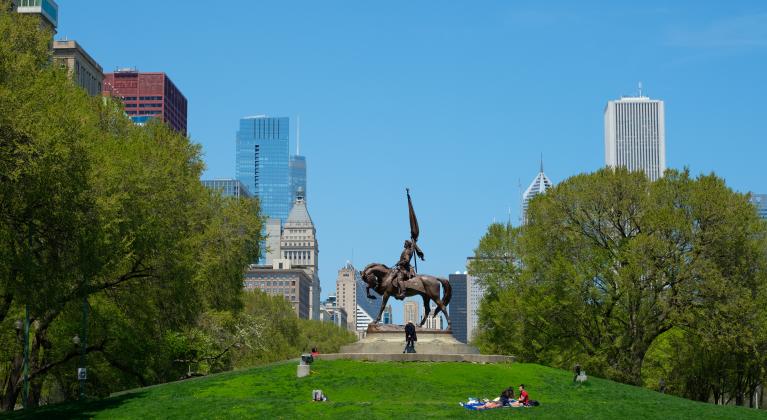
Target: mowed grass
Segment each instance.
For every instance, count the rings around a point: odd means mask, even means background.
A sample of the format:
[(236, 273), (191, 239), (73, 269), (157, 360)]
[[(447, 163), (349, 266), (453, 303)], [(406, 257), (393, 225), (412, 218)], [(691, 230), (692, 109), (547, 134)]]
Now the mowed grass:
[[(695, 402), (593, 377), (583, 385), (575, 385), (569, 372), (531, 364), (504, 364), (363, 362), (342, 360), (338, 361), (317, 361), (312, 366), (312, 376), (305, 378), (296, 378), (296, 362), (283, 363), (136, 390), (103, 400), (50, 406), (23, 414), (17, 412), (13, 417), (28, 418), (82, 418), (129, 419), (181, 418), (185, 419), (250, 418), (274, 419), (279, 418), (387, 419), (408, 418), (493, 418), (501, 417), (614, 419), (619, 418), (657, 418), (732, 419), (766, 418), (765, 412), (741, 407), (725, 407)], [(532, 399), (541, 401), (540, 407), (498, 409), (480, 412), (466, 410), (457, 403), (471, 396), (494, 398), (506, 387), (525, 383)], [(313, 389), (322, 389), (330, 399), (318, 404), (310, 400)]]

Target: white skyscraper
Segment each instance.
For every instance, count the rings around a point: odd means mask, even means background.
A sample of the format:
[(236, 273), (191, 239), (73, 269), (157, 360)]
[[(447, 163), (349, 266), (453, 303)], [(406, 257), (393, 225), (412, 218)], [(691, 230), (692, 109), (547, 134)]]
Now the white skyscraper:
[(605, 165), (614, 168), (620, 166), (625, 167), (631, 171), (643, 171), (650, 180), (658, 180), (666, 169), (664, 102), (641, 95), (641, 83), (638, 97), (624, 97), (618, 100), (608, 102), (604, 112), (605, 130)]
[(522, 224), (527, 223), (527, 212), (530, 200), (537, 195), (543, 193), (554, 185), (545, 174), (543, 170), (543, 163), (541, 159), (540, 171), (523, 194), (522, 199)]

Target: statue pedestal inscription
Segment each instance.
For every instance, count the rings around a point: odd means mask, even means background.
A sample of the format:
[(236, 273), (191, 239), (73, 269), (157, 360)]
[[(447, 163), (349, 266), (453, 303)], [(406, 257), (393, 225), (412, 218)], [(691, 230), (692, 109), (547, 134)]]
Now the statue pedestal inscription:
[[(391, 354), (401, 354), (405, 346), (405, 337), (404, 326), (387, 324), (389, 325), (371, 324), (368, 328), (366, 337), (358, 342), (341, 347), (341, 353)], [(460, 342), (454, 338), (450, 330), (441, 330), (416, 328), (417, 341), (415, 345), (416, 352), (420, 354), (433, 354), (437, 355), (450, 354), (480, 354), (475, 347)]]

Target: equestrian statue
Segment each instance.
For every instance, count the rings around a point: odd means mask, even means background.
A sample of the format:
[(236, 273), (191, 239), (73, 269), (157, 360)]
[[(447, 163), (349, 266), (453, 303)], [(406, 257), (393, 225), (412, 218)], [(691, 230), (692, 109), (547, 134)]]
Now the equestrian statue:
[[(417, 244), (419, 229), (417, 219), (414, 212), (408, 188), (407, 193), (411, 234), (411, 239), (404, 241), (404, 248), (397, 263), (391, 268), (381, 263), (370, 263), (360, 272), (362, 280), (367, 284), (366, 293), (368, 298), (377, 299), (370, 293), (371, 289), (383, 297), (380, 309), (373, 323), (378, 323), (390, 297), (401, 300), (407, 297), (419, 295), (423, 298), (425, 314), (419, 325), (423, 326), (430, 314), (431, 309), (430, 301), (434, 301), (437, 307), (432, 316), (436, 317), (440, 311), (445, 315), (449, 329), (451, 325), (446, 306), (450, 303), (452, 291), (450, 283), (447, 279), (428, 275), (421, 275), (417, 273), (417, 259), (413, 260), (414, 257), (424, 260), (424, 254)], [(440, 299), (440, 287), (444, 291)], [(415, 262), (415, 267), (410, 264), (411, 260)]]

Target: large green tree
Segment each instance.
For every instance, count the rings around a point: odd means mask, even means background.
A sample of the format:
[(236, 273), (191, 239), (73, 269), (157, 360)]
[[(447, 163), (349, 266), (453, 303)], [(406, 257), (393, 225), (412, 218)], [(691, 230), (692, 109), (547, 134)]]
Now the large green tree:
[[(512, 351), (527, 359), (568, 367), (577, 360), (597, 373), (628, 383), (642, 384), (642, 366), (649, 348), (664, 333), (678, 327), (704, 345), (695, 351), (715, 348), (724, 353), (737, 350), (753, 356), (760, 347), (765, 330), (763, 297), (765, 289), (765, 228), (745, 196), (731, 191), (720, 178), (710, 174), (692, 178), (687, 171), (668, 171), (662, 179), (651, 183), (643, 174), (605, 168), (592, 174), (576, 175), (530, 202), (527, 225), (507, 233), (493, 225), (481, 242), (471, 271), (494, 284), (493, 274), (508, 278), (509, 288), (488, 296), (481, 311), (480, 345)], [(510, 247), (502, 245), (505, 237), (517, 237), (516, 246), (510, 248), (517, 257), (506, 261), (496, 251)], [(488, 270), (481, 264), (481, 257), (488, 254), (499, 267)], [(494, 331), (505, 331), (514, 331), (513, 338)]]
[[(133, 126), (117, 102), (90, 97), (70, 81), (65, 71), (52, 63), (49, 49), (50, 37), (32, 17), (9, 12), (7, 0), (0, 4), (0, 343), (3, 409), (13, 409), (22, 386), (22, 331), (15, 326), (28, 309), (31, 320), (30, 361), (31, 405), (43, 401), (46, 390), (53, 390), (62, 398), (76, 394), (75, 365), (81, 349), (73, 345), (73, 336), (79, 335), (89, 356), (89, 394), (103, 394), (121, 387), (175, 379), (183, 368), (174, 362), (173, 334), (189, 331), (189, 327), (203, 322), (206, 311), (239, 311), (243, 267), (258, 257), (262, 223), (257, 201), (226, 199), (203, 188), (198, 179), (203, 168), (199, 146), (157, 121), (142, 127)], [(88, 312), (87, 337), (82, 332), (83, 311)]]

